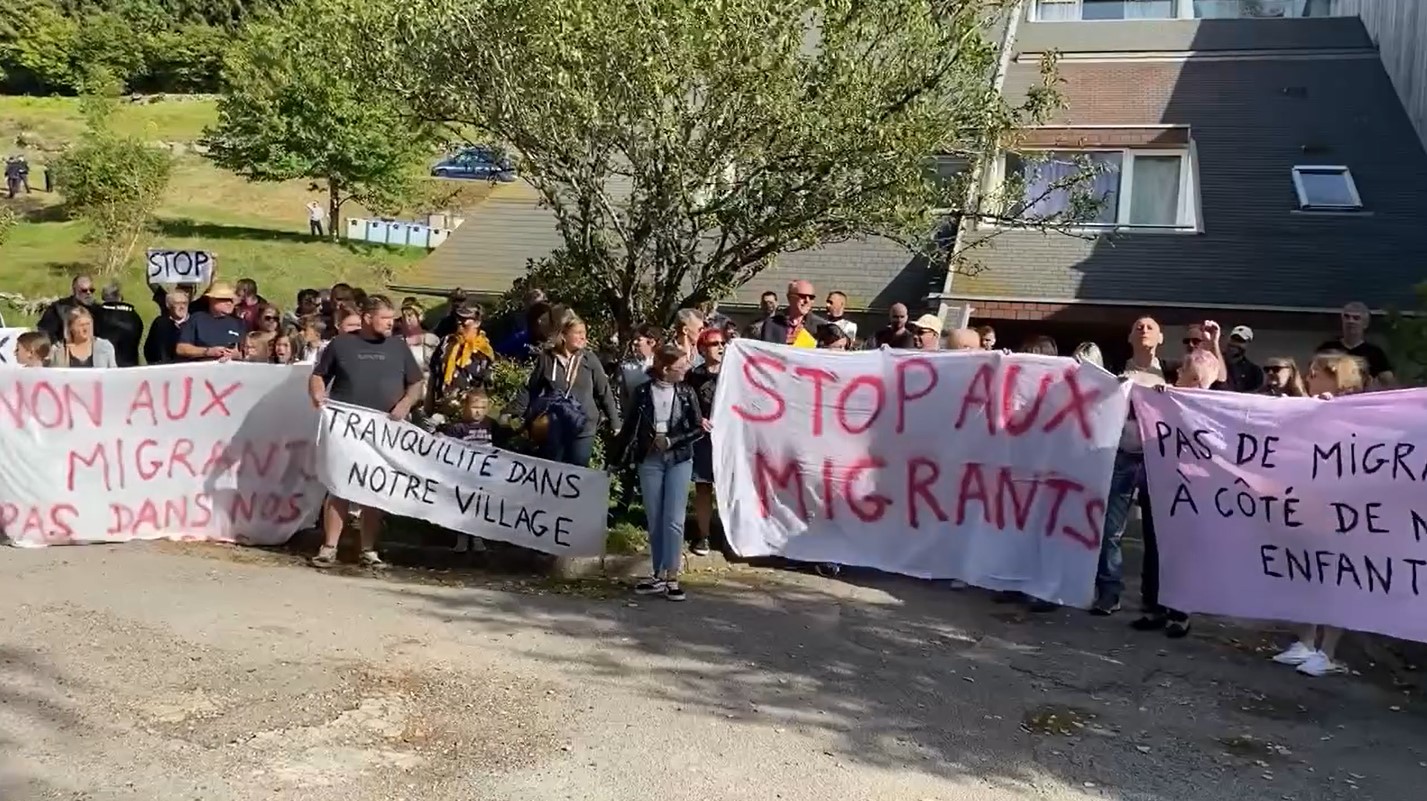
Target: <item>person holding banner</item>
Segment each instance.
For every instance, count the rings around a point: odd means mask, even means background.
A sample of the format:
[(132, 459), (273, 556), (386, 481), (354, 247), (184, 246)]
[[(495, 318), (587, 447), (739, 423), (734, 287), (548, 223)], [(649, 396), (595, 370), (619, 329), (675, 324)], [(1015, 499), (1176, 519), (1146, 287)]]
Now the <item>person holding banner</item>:
[[(371, 295), (362, 305), (360, 330), (336, 336), (321, 353), (309, 383), (309, 394), (315, 407), (321, 408), (328, 399), (387, 413), (394, 420), (405, 420), (420, 399), (423, 380), (422, 370), (402, 338), (392, 336), (397, 314), (390, 300), (381, 295)], [(347, 519), (354, 506), (349, 501), (329, 494), (322, 511), (323, 544), (310, 563), (316, 568), (329, 568), (337, 564), (337, 547)], [(387, 567), (375, 549), (382, 522), (382, 510), (372, 507), (360, 507), (360, 563), (367, 568), (382, 569)]]
[(636, 463), (649, 534), (653, 570), (650, 578), (638, 582), (634, 591), (641, 595), (662, 595), (670, 601), (682, 601), (687, 598), (679, 583), (689, 491), (696, 443), (709, 431), (694, 388), (683, 381), (689, 369), (689, 359), (679, 345), (665, 345), (656, 352), (650, 381), (637, 388), (621, 429), (622, 435), (615, 449), (624, 464)]
[[(1142, 616), (1131, 624), (1134, 629), (1141, 631), (1163, 630), (1168, 638), (1175, 639), (1186, 637), (1190, 630), (1190, 619), (1186, 613), (1159, 604), (1160, 573), (1158, 544), (1148, 497), (1148, 487), (1142, 487), (1145, 496), (1143, 529), (1144, 547), (1141, 582)], [(1228, 388), (1222, 381), (1223, 359), (1217, 352), (1196, 347), (1190, 349), (1177, 371), (1174, 388), (1207, 390), (1218, 387)], [(1168, 384), (1159, 384), (1154, 387), (1156, 391), (1168, 391)]]
[[(1297, 639), (1289, 648), (1273, 657), (1273, 662), (1297, 667), (1297, 672), (1314, 677), (1348, 673), (1348, 668), (1335, 659), (1336, 648), (1345, 630), (1336, 627), (1310, 625), (1302, 628)], [(1366, 389), (1371, 368), (1364, 359), (1343, 353), (1325, 353), (1315, 357), (1309, 367), (1306, 388), (1309, 395), (1326, 401), (1338, 396), (1360, 393)]]

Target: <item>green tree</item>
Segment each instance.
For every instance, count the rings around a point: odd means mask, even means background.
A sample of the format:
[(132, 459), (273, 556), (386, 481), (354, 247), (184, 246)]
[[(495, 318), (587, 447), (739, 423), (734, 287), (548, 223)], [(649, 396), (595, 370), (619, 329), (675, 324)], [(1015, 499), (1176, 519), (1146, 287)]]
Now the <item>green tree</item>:
[(332, 233), (336, 236), (341, 207), (352, 199), (373, 210), (395, 212), (416, 192), (414, 164), (430, 140), (430, 129), (399, 113), (397, 106), (341, 77), (340, 56), (323, 30), (339, 24), (332, 5), (315, 0), (301, 14), (249, 24), (224, 61), (224, 91), (218, 103), (218, 123), (205, 132), (210, 160), (253, 181), (277, 181), (304, 178), (325, 182)]
[(172, 169), (172, 161), (168, 154), (136, 138), (118, 135), (108, 123), (114, 107), (118, 84), (112, 76), (100, 72), (87, 81), (83, 103), (86, 120), (86, 129), (79, 143), (65, 153), (57, 164), (56, 183), (70, 214), (87, 224), (86, 241), (98, 246), (99, 268), (104, 274), (115, 275), (130, 259), (150, 224), (166, 190)]
[(72, 90), (78, 84), (71, 54), (77, 49), (80, 25), (76, 19), (68, 16), (51, 0), (16, 0), (0, 4), (0, 75), (6, 85), (36, 91)]
[(933, 166), (934, 157), (975, 158), (1041, 116), (1055, 101), (1049, 78), (1014, 108), (992, 87), (999, 54), (997, 31), (1009, 16), (1009, 0), (392, 0), (377, 4), (351, 3), (346, 25), (333, 30), (362, 85), (399, 95), (423, 119), (445, 123), (456, 131), (480, 130), (514, 151), (526, 178), (553, 212), (564, 246), (560, 256), (591, 276), (622, 331), (641, 319), (667, 320), (679, 308), (724, 296), (768, 267), (777, 254), (870, 235), (888, 236), (916, 250), (936, 250), (948, 219), (965, 210), (965, 176), (950, 181)]

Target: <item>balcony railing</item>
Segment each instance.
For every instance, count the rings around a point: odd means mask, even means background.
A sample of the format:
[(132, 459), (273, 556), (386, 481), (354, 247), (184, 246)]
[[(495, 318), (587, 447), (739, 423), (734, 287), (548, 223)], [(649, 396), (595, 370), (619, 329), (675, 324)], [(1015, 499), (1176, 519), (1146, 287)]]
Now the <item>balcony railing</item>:
[(1335, 0), (1035, 0), (1034, 19), (1038, 21), (1159, 20), (1168, 19), (1246, 19), (1324, 17), (1335, 15)]

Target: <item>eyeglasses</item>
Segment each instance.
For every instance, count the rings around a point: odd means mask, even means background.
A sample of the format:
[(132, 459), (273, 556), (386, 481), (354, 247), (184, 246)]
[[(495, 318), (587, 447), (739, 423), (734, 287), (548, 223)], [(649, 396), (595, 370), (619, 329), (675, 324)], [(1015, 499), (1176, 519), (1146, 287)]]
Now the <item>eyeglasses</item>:
[(1200, 338), (1187, 337), (1182, 340), (1183, 344), (1188, 347), (1197, 347), (1202, 344), (1203, 344), (1204, 340)]
[(1286, 372), (1291, 370), (1290, 367), (1283, 365), (1268, 365), (1263, 368), (1266, 373), (1273, 373)]
[(710, 341), (705, 343), (705, 347), (723, 347), (726, 343), (721, 340), (716, 341)]

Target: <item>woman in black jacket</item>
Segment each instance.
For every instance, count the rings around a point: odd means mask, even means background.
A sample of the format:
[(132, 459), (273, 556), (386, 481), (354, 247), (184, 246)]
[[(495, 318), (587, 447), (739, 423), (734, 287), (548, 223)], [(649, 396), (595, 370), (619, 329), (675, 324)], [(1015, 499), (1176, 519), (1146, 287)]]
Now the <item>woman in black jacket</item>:
[(707, 427), (695, 390), (683, 381), (689, 367), (689, 359), (682, 349), (668, 344), (656, 351), (650, 372), (651, 380), (636, 388), (626, 413), (618, 450), (625, 464), (636, 464), (643, 505), (646, 513), (653, 568), (651, 577), (638, 583), (635, 592), (642, 595), (662, 594), (670, 601), (683, 601), (687, 597), (678, 582), (680, 570), (695, 444), (706, 435)]
[(531, 437), (540, 444), (540, 456), (549, 460), (584, 467), (589, 465), (593, 450), (595, 434), (602, 419), (608, 419), (613, 426), (619, 418), (609, 379), (596, 353), (587, 349), (587, 329), (585, 323), (572, 313), (567, 313), (555, 335), (537, 357), (526, 385), (503, 413), (503, 421), (509, 424), (512, 419), (523, 420)]

